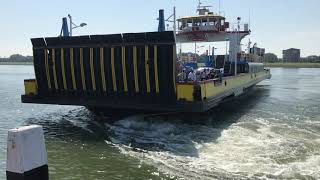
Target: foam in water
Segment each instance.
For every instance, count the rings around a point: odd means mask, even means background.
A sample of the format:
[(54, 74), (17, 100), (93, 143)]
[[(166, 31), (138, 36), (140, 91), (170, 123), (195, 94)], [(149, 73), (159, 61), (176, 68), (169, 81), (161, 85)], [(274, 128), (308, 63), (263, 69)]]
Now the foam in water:
[(187, 179), (236, 178), (298, 178), (303, 176), (320, 177), (320, 168), (319, 166), (320, 158), (315, 151), (308, 152), (305, 141), (289, 137), (289, 133), (279, 133), (276, 129), (295, 128), (290, 127), (286, 124), (272, 123), (276, 121), (260, 118), (252, 119), (248, 120), (246, 115), (238, 122), (233, 124), (225, 129), (221, 129), (209, 126), (161, 121), (154, 121), (152, 122), (145, 120), (140, 116), (134, 116), (119, 121), (113, 124), (105, 124), (113, 133), (111, 140), (106, 142), (118, 148), (122, 154), (126, 154), (139, 159), (158, 168), (163, 173), (171, 174)]

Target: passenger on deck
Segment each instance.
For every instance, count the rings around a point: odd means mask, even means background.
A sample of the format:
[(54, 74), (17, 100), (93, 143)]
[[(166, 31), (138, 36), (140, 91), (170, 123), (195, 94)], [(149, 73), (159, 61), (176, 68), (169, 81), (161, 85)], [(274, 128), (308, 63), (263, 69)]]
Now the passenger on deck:
[(223, 74), (224, 74), (224, 68), (220, 68), (220, 73)]
[(209, 77), (210, 73), (210, 70), (209, 69), (205, 69), (205, 74), (206, 78), (204, 79), (209, 80), (210, 79), (210, 75)]
[(179, 82), (183, 82), (187, 80), (187, 78), (186, 69), (183, 69), (181, 73), (179, 73), (177, 77), (178, 81)]
[(197, 81), (201, 81), (201, 74), (198, 70), (196, 73), (196, 79)]
[(206, 73), (203, 71), (201, 71), (201, 81), (207, 80), (206, 79)]
[(183, 82), (184, 81), (183, 78), (183, 73), (182, 72), (178, 74), (177, 77), (177, 81), (179, 82)]
[(194, 81), (198, 80), (196, 78), (196, 76), (193, 70), (192, 69), (188, 75), (188, 81), (196, 82)]
[(209, 77), (209, 79), (214, 79), (215, 78), (215, 74), (214, 70), (210, 70)]

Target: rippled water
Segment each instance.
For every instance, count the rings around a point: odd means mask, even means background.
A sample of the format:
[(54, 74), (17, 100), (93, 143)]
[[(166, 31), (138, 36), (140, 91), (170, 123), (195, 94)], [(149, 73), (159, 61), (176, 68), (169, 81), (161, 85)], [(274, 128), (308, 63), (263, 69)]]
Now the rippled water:
[(133, 116), (117, 115), (107, 116), (92, 114), (83, 107), (70, 107), (20, 104), (20, 95), (23, 91), (23, 79), (33, 76), (33, 66), (0, 66), (0, 165), (3, 170), (0, 174), (0, 179), (4, 179), (5, 175), (6, 136), (8, 129), (28, 124), (40, 124), (44, 126), (49, 161), (50, 175), (51, 179), (260, 179), (288, 179), (292, 178), (301, 179), (320, 179), (320, 69), (272, 69), (273, 78), (258, 85), (247, 95), (228, 102), (206, 114), (183, 114), (156, 116), (151, 116), (139, 114)]

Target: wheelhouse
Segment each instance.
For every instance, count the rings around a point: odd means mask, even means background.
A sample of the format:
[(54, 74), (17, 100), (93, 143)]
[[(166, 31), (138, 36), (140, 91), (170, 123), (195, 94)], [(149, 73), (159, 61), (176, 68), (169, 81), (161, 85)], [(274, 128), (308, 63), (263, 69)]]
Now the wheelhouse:
[(219, 14), (212, 12), (207, 8), (212, 6), (201, 6), (200, 3), (197, 10), (199, 14), (196, 16), (188, 16), (178, 19), (178, 24), (179, 30), (183, 32), (196, 31), (225, 31), (228, 27), (229, 29), (229, 23), (224, 20), (227, 19)]
[(214, 31), (225, 31), (225, 29), (229, 28), (229, 23), (225, 22), (225, 17), (215, 14), (212, 12), (209, 13), (205, 15), (185, 17), (178, 19), (178, 24), (179, 30), (184, 31), (182, 32), (195, 31), (207, 31), (209, 30)]

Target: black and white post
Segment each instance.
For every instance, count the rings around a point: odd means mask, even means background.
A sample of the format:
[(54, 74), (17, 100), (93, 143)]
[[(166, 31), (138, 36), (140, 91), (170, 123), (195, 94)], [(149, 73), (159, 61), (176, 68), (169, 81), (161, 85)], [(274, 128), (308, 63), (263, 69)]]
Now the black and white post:
[(47, 156), (43, 131), (42, 126), (34, 125), (13, 129), (8, 131), (7, 152), (7, 165), (6, 170), (7, 180), (49, 180), (48, 174)]

